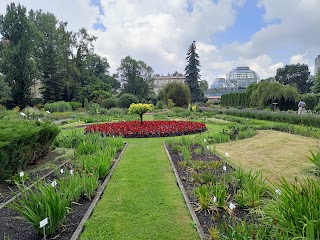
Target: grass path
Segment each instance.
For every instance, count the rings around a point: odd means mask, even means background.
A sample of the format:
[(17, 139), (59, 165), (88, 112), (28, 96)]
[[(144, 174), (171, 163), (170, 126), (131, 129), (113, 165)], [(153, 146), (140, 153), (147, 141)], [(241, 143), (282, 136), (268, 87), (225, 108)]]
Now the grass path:
[(153, 139), (129, 139), (129, 144), (118, 165), (102, 197), (90, 219), (86, 224), (81, 239), (155, 239), (199, 239), (196, 231), (193, 226), (191, 217), (184, 202), (182, 195), (178, 187), (168, 159), (162, 145), (163, 138)]

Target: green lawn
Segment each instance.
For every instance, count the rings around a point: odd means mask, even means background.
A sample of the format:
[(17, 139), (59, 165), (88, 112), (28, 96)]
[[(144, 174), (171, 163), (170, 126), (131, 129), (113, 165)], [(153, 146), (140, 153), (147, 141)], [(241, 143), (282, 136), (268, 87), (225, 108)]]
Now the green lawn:
[(100, 200), (91, 217), (86, 224), (81, 239), (174, 239), (199, 239), (197, 232), (193, 225), (191, 217), (184, 202), (182, 195), (178, 187), (168, 159), (162, 144), (164, 138), (153, 138), (151, 139), (128, 139), (129, 144), (112, 177), (107, 187), (101, 200)]

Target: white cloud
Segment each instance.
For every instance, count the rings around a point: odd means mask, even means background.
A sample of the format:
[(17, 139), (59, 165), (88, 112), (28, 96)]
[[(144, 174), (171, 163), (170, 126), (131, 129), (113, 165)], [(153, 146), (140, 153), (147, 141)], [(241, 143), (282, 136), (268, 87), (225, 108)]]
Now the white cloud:
[[(197, 51), (200, 57), (202, 78), (211, 82), (217, 77), (223, 77), (233, 68), (240, 66), (248, 66), (259, 74), (260, 78), (266, 78), (275, 75), (277, 68), (282, 67), (286, 64), (299, 62), (303, 63), (314, 64), (314, 59), (320, 52), (320, 31), (317, 31), (320, 21), (320, 0), (259, 0), (258, 6), (265, 9), (264, 21), (268, 24), (252, 35), (249, 41), (242, 43), (235, 42), (218, 46), (213, 40), (212, 35), (217, 32), (226, 30), (234, 24), (237, 16), (236, 7), (245, 6), (245, 0), (164, 0), (160, 1), (140, 0), (100, 0), (105, 16), (99, 15), (98, 7), (89, 5), (90, 0), (75, 0), (71, 1), (53, 0), (21, 0), (13, 2), (18, 2), (30, 9), (42, 9), (53, 13), (61, 20), (68, 21), (69, 29), (76, 31), (82, 27), (87, 28), (93, 34), (98, 37), (95, 47), (97, 53), (107, 58), (111, 66), (111, 73), (116, 71), (121, 59), (128, 55), (136, 59), (144, 61), (154, 69), (155, 73), (165, 74), (172, 73), (176, 70), (183, 73), (186, 63), (186, 51), (194, 39), (197, 44)], [(102, 22), (107, 29), (105, 32), (93, 29), (92, 25), (97, 22)], [(5, 13), (5, 6), (13, 0), (0, 0), (0, 13)]]

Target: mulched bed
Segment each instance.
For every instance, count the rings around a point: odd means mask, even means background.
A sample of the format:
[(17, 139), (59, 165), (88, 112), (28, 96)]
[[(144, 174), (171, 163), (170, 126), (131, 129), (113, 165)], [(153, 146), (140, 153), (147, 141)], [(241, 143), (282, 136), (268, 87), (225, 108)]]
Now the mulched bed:
[[(191, 169), (190, 167), (185, 167), (180, 164), (183, 159), (179, 154), (173, 152), (171, 148), (167, 146), (167, 148), (180, 178), (187, 194), (192, 205), (195, 210), (198, 206), (196, 204), (197, 201), (194, 190), (196, 186), (201, 186), (196, 184), (192, 181), (191, 173), (195, 171), (198, 173), (207, 172), (208, 170)], [(210, 235), (208, 230), (211, 226), (215, 225), (222, 220), (224, 222), (228, 222), (230, 219), (230, 214), (226, 210), (222, 208), (218, 208), (218, 211), (214, 211), (208, 212), (203, 210), (195, 212), (205, 234)], [(202, 151), (202, 153), (198, 155), (194, 153), (194, 149), (201, 145), (192, 147), (192, 161), (197, 161), (201, 160), (207, 162), (213, 161), (221, 163), (221, 167), (213, 171), (212, 175), (214, 175), (218, 178), (222, 179), (228, 174), (236, 170), (228, 164), (222, 162), (221, 158), (214, 154), (210, 152), (206, 152)], [(233, 218), (242, 218), (247, 217), (248, 211), (247, 209), (236, 208), (233, 213)], [(231, 188), (229, 188), (230, 199), (232, 199), (235, 191)], [(223, 171), (222, 165), (226, 165), (226, 171)]]
[[(0, 210), (0, 236), (5, 239), (24, 240), (39, 240), (44, 238), (37, 235), (32, 225), (22, 217), (22, 215), (11, 209), (5, 207)], [(79, 203), (72, 203), (68, 214), (63, 224), (58, 231), (50, 236), (47, 236), (47, 239), (69, 240), (72, 236), (88, 209), (93, 199), (93, 197), (91, 201), (83, 196), (81, 196)], [(46, 178), (46, 181), (51, 181), (57, 178), (54, 172)], [(48, 155), (46, 158), (41, 160), (43, 164), (51, 159)], [(48, 171), (40, 172), (35, 175), (42, 176), (39, 174), (46, 174)], [(2, 190), (9, 187), (2, 183)], [(105, 180), (101, 178), (100, 182), (102, 183)], [(111, 169), (114, 163), (110, 166), (110, 170)], [(50, 154), (52, 158), (54, 156)]]

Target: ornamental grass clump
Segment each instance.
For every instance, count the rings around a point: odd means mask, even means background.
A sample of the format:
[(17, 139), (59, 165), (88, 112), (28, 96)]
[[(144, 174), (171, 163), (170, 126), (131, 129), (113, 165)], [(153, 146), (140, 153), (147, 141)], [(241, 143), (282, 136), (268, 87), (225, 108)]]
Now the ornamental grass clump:
[(71, 201), (70, 195), (73, 195), (68, 192), (61, 192), (55, 187), (50, 184), (37, 181), (34, 189), (26, 188), (20, 185), (17, 185), (19, 189), (22, 194), (12, 203), (8, 206), (11, 208), (22, 214), (25, 219), (32, 224), (37, 234), (41, 235), (43, 234), (43, 230), (39, 228), (40, 221), (47, 218), (49, 223), (45, 227), (45, 232), (49, 235), (55, 232), (63, 222), (68, 211)]
[(140, 120), (141, 126), (143, 123), (142, 118), (143, 120), (143, 114), (147, 112), (150, 112), (154, 110), (154, 105), (152, 104), (132, 103), (128, 109), (129, 113), (138, 114), (140, 116)]
[(272, 223), (274, 231), (278, 233), (288, 233), (290, 239), (296, 238), (303, 239), (320, 239), (320, 209), (319, 205), (320, 193), (320, 183), (319, 179), (308, 178), (304, 180), (297, 180), (295, 184), (291, 184), (284, 180), (281, 180), (280, 188), (281, 192), (276, 193), (273, 199), (269, 200), (263, 210), (265, 216), (264, 218), (265, 222)]
[(316, 175), (320, 176), (320, 149), (319, 149), (315, 152), (311, 151), (311, 156), (309, 157), (307, 157), (310, 161), (311, 162), (315, 165), (315, 169), (312, 171), (314, 171)]

